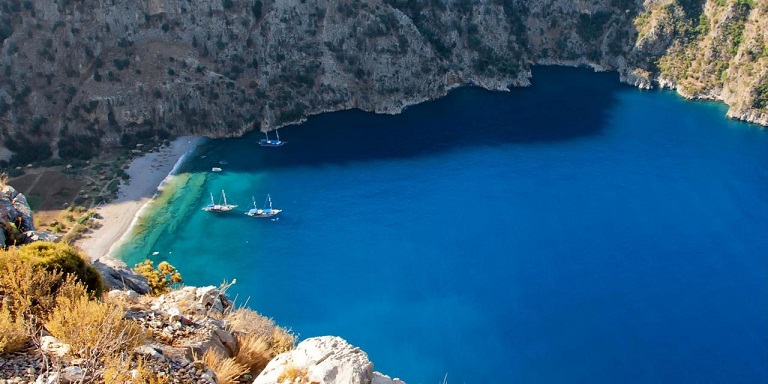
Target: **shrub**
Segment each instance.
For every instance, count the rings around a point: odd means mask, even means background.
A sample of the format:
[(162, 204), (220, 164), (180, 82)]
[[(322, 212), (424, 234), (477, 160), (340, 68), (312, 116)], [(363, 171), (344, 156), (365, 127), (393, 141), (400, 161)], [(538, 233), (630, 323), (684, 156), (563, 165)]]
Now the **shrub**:
[(72, 274), (85, 284), (88, 289), (94, 296), (99, 297), (103, 290), (101, 278), (98, 272), (92, 265), (88, 264), (78, 251), (66, 244), (61, 243), (41, 242), (36, 242), (22, 246), (17, 250), (20, 257), (29, 259), (35, 264), (43, 267), (50, 271), (59, 270), (65, 274)]
[(71, 244), (78, 239), (81, 238), (82, 234), (86, 232), (89, 228), (85, 225), (81, 224), (76, 224), (62, 237), (61, 242), (63, 244)]
[(279, 354), (293, 349), (297, 337), (289, 331), (276, 325), (273, 321), (249, 309), (241, 308), (227, 315), (226, 320), (235, 334), (238, 344), (238, 348), (234, 361), (248, 368), (252, 375), (256, 375), (264, 369), (269, 361)]
[(172, 265), (164, 261), (159, 263), (157, 269), (154, 268), (154, 263), (150, 260), (146, 260), (143, 262), (139, 263), (134, 266), (134, 271), (147, 278), (148, 284), (150, 288), (150, 294), (154, 295), (158, 295), (169, 292), (172, 284), (178, 284), (183, 283), (181, 275)]
[(9, 222), (0, 223), (0, 231), (4, 232), (5, 238), (5, 244), (0, 244), (0, 247), (5, 246), (13, 246), (24, 243), (25, 236), (19, 229), (16, 224)]
[(760, 109), (764, 109), (768, 108), (768, 79), (764, 79), (755, 89), (755, 97), (753, 103), (753, 107)]
[(4, 41), (14, 33), (11, 20), (7, 16), (0, 19), (0, 45), (2, 45)]
[(236, 362), (234, 358), (226, 358), (216, 352), (212, 349), (208, 349), (202, 357), (203, 362), (216, 373), (217, 379), (217, 383), (222, 384), (238, 384), (241, 377), (249, 372), (248, 368)]
[(124, 319), (124, 310), (117, 305), (89, 299), (84, 285), (69, 279), (56, 299), (56, 306), (45, 325), (49, 332), (72, 347), (72, 352), (75, 356), (87, 359), (92, 362), (99, 361), (106, 357), (115, 355), (122, 351), (129, 351), (142, 344), (144, 339), (144, 333), (140, 325), (132, 321)]
[(583, 13), (579, 15), (576, 33), (585, 41), (593, 41), (603, 35), (606, 25), (611, 18), (611, 14), (606, 12), (596, 12), (592, 14), (587, 14)]
[(257, 375), (262, 371), (274, 356), (270, 348), (270, 340), (266, 335), (253, 333), (243, 334), (237, 333), (236, 338), (238, 347), (237, 352), (234, 357), (237, 363), (248, 368), (250, 374)]
[(19, 350), (26, 345), (29, 339), (27, 332), (21, 317), (12, 315), (9, 309), (3, 307), (0, 311), (0, 354), (11, 353)]
[(121, 355), (112, 355), (104, 358), (104, 366), (102, 376), (105, 384), (169, 384), (167, 376), (163, 377), (159, 377), (151, 368), (147, 367), (143, 358), (138, 358), (135, 364), (135, 368), (131, 370), (132, 362)]
[(3, 309), (8, 311), (15, 318), (28, 318), (35, 322), (45, 319), (55, 305), (55, 293), (62, 280), (62, 273), (57, 271), (49, 271), (25, 258), (19, 257), (17, 249), (7, 251), (0, 251), (0, 294), (4, 295), (3, 304)]
[(63, 159), (73, 159), (88, 160), (94, 157), (99, 152), (100, 141), (97, 137), (85, 135), (70, 135), (60, 137), (58, 144), (59, 152), (59, 156)]
[(260, 0), (256, 0), (252, 6), (251, 9), (254, 18), (258, 20), (261, 16), (262, 12), (262, 3)]
[(130, 60), (128, 59), (113, 59), (113, 64), (118, 70), (122, 70), (126, 68), (130, 65)]
[(37, 161), (44, 160), (50, 158), (52, 154), (49, 143), (42, 141), (33, 142), (29, 138), (22, 136), (14, 138), (7, 138), (5, 143), (6, 147), (16, 153), (10, 158), (10, 162), (13, 166), (17, 164), (24, 165)]

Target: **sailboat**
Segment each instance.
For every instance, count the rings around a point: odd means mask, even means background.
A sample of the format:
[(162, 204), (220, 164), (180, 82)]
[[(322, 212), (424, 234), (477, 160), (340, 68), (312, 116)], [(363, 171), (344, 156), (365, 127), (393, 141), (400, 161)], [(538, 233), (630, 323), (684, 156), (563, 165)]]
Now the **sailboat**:
[(233, 204), (228, 204), (224, 190), (222, 190), (222, 200), (223, 204), (216, 204), (213, 196), (211, 192), (211, 203), (201, 209), (208, 212), (227, 212), (232, 210), (238, 206)]
[(246, 212), (246, 215), (253, 217), (272, 217), (283, 211), (279, 209), (274, 209), (272, 206), (271, 196), (268, 193), (265, 203), (265, 207), (262, 209), (258, 209), (257, 204), (256, 206), (255, 198), (252, 197), (253, 203), (253, 208)]
[(269, 139), (268, 132), (265, 132), (265, 134), (266, 138), (259, 141), (259, 145), (261, 146), (268, 147), (276, 147), (284, 145), (287, 142), (280, 140), (279, 133), (277, 130), (275, 130), (276, 138), (275, 140)]

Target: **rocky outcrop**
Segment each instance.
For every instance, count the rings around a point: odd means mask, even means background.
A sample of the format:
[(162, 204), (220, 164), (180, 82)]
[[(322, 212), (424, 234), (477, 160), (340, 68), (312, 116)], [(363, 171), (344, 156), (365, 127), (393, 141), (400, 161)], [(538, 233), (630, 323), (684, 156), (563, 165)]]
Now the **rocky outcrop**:
[(152, 334), (154, 343), (139, 347), (137, 352), (154, 360), (176, 368), (186, 375), (194, 373), (198, 379), (193, 382), (212, 382), (215, 374), (197, 361), (211, 348), (220, 356), (231, 357), (237, 350), (237, 343), (230, 327), (222, 318), (232, 309), (233, 303), (216, 287), (185, 287), (157, 297), (139, 296), (130, 291), (110, 291), (107, 296), (130, 304), (131, 309), (127, 311), (126, 318), (136, 321)]
[(38, 241), (53, 242), (57, 242), (61, 240), (61, 236), (58, 235), (48, 230), (41, 231), (28, 231), (24, 233), (28, 241), (33, 242)]
[(233, 304), (221, 291), (212, 286), (206, 287), (186, 287), (163, 295), (154, 300), (149, 309), (164, 314), (163, 318), (167, 318), (171, 328), (164, 328), (163, 332), (173, 336), (174, 328), (195, 323), (194, 332), (195, 337), (183, 337), (175, 340), (174, 346), (184, 352), (190, 359), (196, 356), (202, 356), (208, 349), (214, 349), (220, 356), (233, 356), (237, 350), (237, 343), (233, 334), (229, 331), (225, 322), (219, 319), (225, 313), (232, 310)]
[(25, 240), (22, 233), (28, 231), (34, 231), (35, 228), (31, 209), (24, 195), (20, 193), (9, 185), (4, 185), (0, 184), (0, 228), (3, 228), (0, 232), (0, 245), (13, 245), (13, 243), (19, 243)]
[(626, 82), (648, 88), (657, 81), (680, 90), (687, 97), (721, 99), (732, 107), (728, 115), (766, 124), (768, 97), (768, 48), (768, 16), (765, 3), (748, 1), (616, 0), (575, 1), (569, 0), (409, 0), (322, 0), (264, 0), (197, 2), (162, 0), (115, 3), (109, 0), (57, 1), (40, 0), (10, 1), (0, 4), (0, 61), (4, 73), (0, 80), (0, 142), (24, 161), (50, 156), (85, 157), (99, 150), (101, 144), (134, 147), (137, 141), (153, 136), (192, 134), (214, 137), (238, 136), (251, 129), (269, 130), (320, 112), (353, 108), (393, 114), (407, 105), (442, 96), (459, 83), (500, 90), (529, 83), (531, 64), (589, 65), (604, 70), (617, 70)]
[(123, 262), (119, 260), (107, 257), (98, 259), (91, 263), (101, 274), (103, 283), (112, 288), (124, 290), (130, 290), (139, 294), (145, 294), (149, 293), (150, 289), (146, 278), (138, 274), (131, 269)]
[[(140, 358), (145, 367), (159, 378), (168, 377), (170, 383), (218, 383), (217, 374), (224, 374), (237, 364), (258, 361), (258, 369), (251, 365), (232, 380), (250, 383), (257, 374), (255, 383), (380, 384), (405, 384), (373, 370), (373, 365), (364, 352), (338, 337), (328, 336), (311, 338), (302, 342), (293, 351), (293, 337), (285, 349), (264, 367), (263, 356), (269, 358), (276, 355), (253, 355), (259, 348), (274, 348), (275, 334), (285, 331), (266, 318), (250, 310), (234, 310), (232, 301), (220, 289), (213, 287), (185, 287), (157, 297), (141, 295), (129, 290), (113, 290), (106, 293), (102, 300), (125, 310), (124, 319), (135, 322), (144, 330), (147, 336), (143, 344), (132, 350), (120, 351), (123, 356), (136, 361)], [(55, 337), (45, 334), (35, 343), (35, 347), (0, 357), (0, 378), (11, 378), (15, 383), (93, 382), (103, 367), (101, 362), (74, 355), (72, 346)], [(226, 362), (221, 365), (206, 358), (206, 351), (212, 351)], [(244, 361), (234, 359), (243, 345), (250, 345)], [(255, 339), (240, 339), (244, 334), (260, 336)], [(268, 344), (253, 344), (243, 340), (260, 340)]]
[(391, 379), (387, 376), (373, 371), (373, 366), (366, 353), (339, 337), (333, 336), (312, 337), (303, 341), (293, 350), (281, 354), (272, 360), (255, 380), (254, 384), (306, 383), (333, 384), (405, 384), (397, 379)]

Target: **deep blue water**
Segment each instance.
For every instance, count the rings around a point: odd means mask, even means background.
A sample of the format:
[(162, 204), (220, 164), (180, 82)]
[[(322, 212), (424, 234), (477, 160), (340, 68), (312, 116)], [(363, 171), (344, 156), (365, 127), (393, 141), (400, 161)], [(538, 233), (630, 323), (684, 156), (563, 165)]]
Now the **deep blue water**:
[[(288, 144), (279, 148), (258, 148), (259, 135), (206, 142), (182, 168), (181, 181), (167, 205), (155, 208), (155, 216), (122, 254), (131, 263), (157, 252), (180, 269), (188, 285), (203, 285), (238, 279), (229, 293), (305, 337), (335, 334), (366, 350), (378, 370), (413, 383), (439, 383), (447, 372), (449, 383), (725, 383), (768, 383), (768, 130), (724, 119), (724, 105), (686, 102), (670, 92), (645, 92), (619, 84), (617, 74), (597, 74), (585, 69), (539, 68), (534, 71), (533, 86), (501, 94), (464, 87), (439, 100), (412, 107), (396, 117), (349, 111), (313, 116), (304, 124), (280, 130)], [(268, 192), (282, 213), (278, 222), (243, 216), (253, 194), (260, 206)], [(243, 211), (217, 216), (199, 210), (223, 188)], [(225, 169), (220, 173), (208, 172), (215, 165)]]

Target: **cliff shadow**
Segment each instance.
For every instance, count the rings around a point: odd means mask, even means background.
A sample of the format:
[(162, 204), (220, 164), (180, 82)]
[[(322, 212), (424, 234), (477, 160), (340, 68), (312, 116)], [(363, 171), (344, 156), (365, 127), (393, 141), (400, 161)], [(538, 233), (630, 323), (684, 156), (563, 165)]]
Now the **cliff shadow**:
[(400, 115), (382, 115), (356, 110), (350, 110), (311, 116), (304, 124), (289, 126), (280, 130), (281, 138), (288, 143), (280, 148), (261, 148), (257, 141), (265, 136), (260, 132), (252, 132), (240, 139), (214, 141), (198, 151), (198, 155), (205, 155), (210, 161), (193, 161), (186, 170), (194, 172), (207, 171), (219, 161), (226, 161), (226, 169), (246, 171), (259, 167), (273, 168), (317, 165), (425, 156), (475, 147), (498, 146), (510, 144), (535, 145), (581, 139), (602, 134), (607, 128), (608, 115), (616, 102), (616, 94), (627, 86), (620, 84), (617, 73), (595, 73), (588, 68), (537, 67), (533, 69), (532, 87), (514, 88), (509, 92), (492, 92), (476, 87), (462, 87), (451, 92), (445, 97), (406, 108)]

